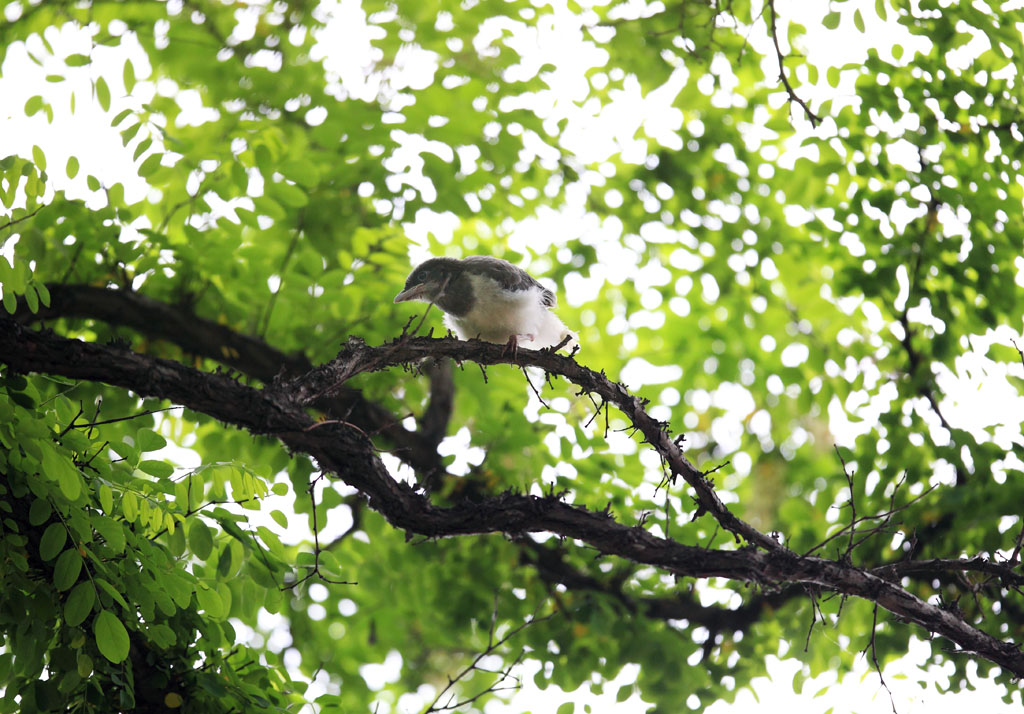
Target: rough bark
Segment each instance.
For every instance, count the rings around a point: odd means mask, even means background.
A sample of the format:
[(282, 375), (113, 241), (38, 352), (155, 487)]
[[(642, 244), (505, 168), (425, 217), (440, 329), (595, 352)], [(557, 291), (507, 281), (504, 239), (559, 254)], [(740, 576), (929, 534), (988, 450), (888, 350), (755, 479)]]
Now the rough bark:
[[(188, 305), (176, 306), (131, 291), (82, 285), (49, 284), (50, 304), (34, 313), (21, 303), (14, 319), (24, 324), (61, 318), (99, 320), (112, 326), (128, 328), (151, 339), (162, 340), (177, 346), (185, 353), (216, 361), (264, 383), (269, 383), (279, 377), (295, 377), (309, 372), (314, 366), (305, 355), (284, 353), (261, 339), (238, 332), (227, 326), (195, 315)], [(436, 477), (443, 469), (436, 447), (443, 436), (447, 421), (439, 434), (408, 431), (391, 412), (364, 397), (359, 390), (347, 387), (334, 391), (330, 399), (312, 405), (332, 418), (343, 419), (358, 426), (369, 435), (379, 435), (389, 442), (395, 454), (416, 471), (421, 481)], [(439, 399), (439, 409), (444, 405), (443, 394)]]
[[(922, 601), (892, 579), (903, 574), (899, 565), (874, 573), (844, 562), (796, 554), (737, 518), (726, 509), (703, 474), (690, 465), (663, 426), (645, 413), (642, 402), (617, 384), (563, 356), (544, 351), (519, 350), (516, 363), (535, 366), (560, 375), (619, 407), (695, 492), (698, 503), (724, 526), (749, 544), (730, 550), (701, 548), (654, 536), (641, 528), (618, 523), (610, 515), (571, 505), (556, 498), (507, 493), (490, 499), (446, 507), (435, 506), (419, 489), (393, 479), (363, 429), (341, 419), (317, 423), (305, 408), (344, 389), (344, 381), (358, 373), (416, 361), (429, 356), (496, 364), (513, 361), (500, 346), (472, 341), (404, 337), (380, 348), (352, 342), (334, 361), (295, 380), (255, 389), (222, 374), (203, 372), (172, 361), (148, 357), (119, 346), (103, 346), (34, 331), (7, 318), (0, 318), (0, 360), (18, 372), (38, 372), (107, 383), (147, 396), (166, 399), (257, 434), (274, 436), (289, 448), (303, 452), (367, 497), (369, 505), (411, 536), (442, 537), (503, 533), (515, 538), (523, 534), (545, 532), (581, 541), (602, 553), (657, 567), (679, 577), (720, 577), (766, 585), (804, 584), (868, 600), (955, 643), (963, 650), (992, 661), (1016, 676), (1024, 676), (1024, 656), (1016, 644), (998, 639), (970, 625), (956, 613)], [(972, 561), (948, 561), (960, 570)], [(931, 561), (926, 567), (939, 568), (943, 563)]]

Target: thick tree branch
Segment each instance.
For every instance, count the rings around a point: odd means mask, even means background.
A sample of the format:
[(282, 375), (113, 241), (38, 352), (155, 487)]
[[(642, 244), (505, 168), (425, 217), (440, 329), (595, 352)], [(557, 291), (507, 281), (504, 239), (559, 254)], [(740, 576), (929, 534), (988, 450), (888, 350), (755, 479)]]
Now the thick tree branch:
[[(710, 481), (686, 459), (679, 444), (666, 429), (667, 425), (652, 418), (645, 410), (645, 402), (629, 393), (624, 386), (580, 365), (573, 359), (548, 350), (521, 350), (515, 363), (540, 367), (549, 374), (562, 376), (589, 394), (597, 394), (605, 401), (615, 405), (665, 461), (673, 477), (680, 476), (694, 489), (699, 509), (710, 514), (727, 530), (739, 538), (770, 551), (784, 549), (777, 541), (762, 533), (730, 512), (714, 491)], [(439, 339), (404, 337), (387, 345), (372, 347), (356, 339), (351, 340), (334, 361), (314, 370), (291, 384), (290, 388), (299, 402), (311, 404), (338, 389), (352, 376), (400, 364), (417, 363), (427, 358), (444, 356), (459, 360), (468, 359), (483, 365), (511, 363), (510, 355), (488, 343), (475, 340), (466, 342), (452, 338)]]
[(1024, 576), (1013, 569), (1014, 562), (998, 563), (979, 556), (969, 559), (952, 559), (908, 560), (877, 567), (870, 570), (872, 574), (894, 581), (904, 577), (926, 578), (930, 579), (960, 572), (979, 572), (999, 578), (1006, 586), (1024, 587)]
[[(304, 354), (285, 354), (258, 338), (239, 333), (229, 327), (195, 315), (188, 307), (171, 305), (134, 292), (83, 285), (50, 284), (51, 305), (33, 313), (22, 303), (14, 318), (23, 323), (60, 318), (92, 319), (131, 329), (152, 339), (164, 340), (189, 353), (219, 362), (265, 383), (270, 383), (279, 375), (293, 377), (308, 372), (314, 366)], [(358, 426), (369, 434), (380, 435), (394, 446), (394, 455), (412, 467), (423, 481), (444, 472), (436, 448), (440, 438), (433, 434), (423, 434), (405, 429), (390, 411), (367, 399), (356, 389), (344, 388), (333, 394), (332, 398), (312, 405), (333, 418), (342, 419)]]
[[(769, 549), (709, 550), (654, 536), (641, 528), (622, 525), (603, 513), (595, 513), (556, 499), (508, 493), (488, 500), (440, 508), (415, 488), (392, 479), (363, 431), (340, 420), (317, 426), (297, 399), (296, 384), (257, 390), (221, 374), (204, 373), (176, 362), (148, 357), (117, 346), (102, 346), (33, 331), (5, 317), (0, 319), (0, 360), (18, 372), (38, 372), (109, 383), (143, 395), (170, 400), (257, 434), (276, 436), (289, 448), (303, 452), (368, 497), (369, 503), (399, 529), (429, 537), (500, 533), (516, 536), (532, 532), (547, 532), (582, 541), (602, 553), (654, 566), (681, 577), (722, 577), (763, 584), (800, 583), (866, 599), (907, 620), (953, 641), (961, 650), (981, 656), (1017, 676), (1024, 676), (1024, 656), (1016, 644), (1000, 640), (971, 626), (957, 614), (920, 600), (892, 581), (845, 563), (798, 555), (778, 545)], [(420, 338), (378, 348), (350, 347), (340, 358), (302, 382), (308, 400), (310, 386), (337, 391), (343, 383), (330, 380), (367, 364), (362, 360), (373, 355), (377, 368), (418, 355), (445, 356), (491, 364), (510, 361), (500, 345)], [(519, 350), (517, 362), (548, 368), (586, 383), (580, 386), (593, 391), (609, 390), (596, 375), (570, 359), (547, 352)], [(642, 404), (618, 384), (608, 393), (633, 412), (628, 415), (650, 440), (672, 442), (662, 427), (643, 412)], [(685, 464), (673, 464), (673, 469), (686, 469)]]
[(622, 578), (597, 578), (574, 567), (565, 560), (565, 553), (561, 547), (538, 543), (531, 537), (525, 535), (515, 540), (523, 547), (523, 562), (532, 566), (543, 579), (551, 583), (557, 583), (576, 591), (591, 591), (612, 597), (630, 613), (663, 620), (684, 620), (707, 628), (712, 631), (742, 631), (758, 621), (767, 610), (776, 609), (796, 597), (805, 595), (806, 591), (802, 586), (789, 585), (761, 594), (756, 594), (738, 608), (730, 609), (724, 607), (704, 606), (691, 594), (686, 592), (660, 597), (635, 595), (625, 592), (622, 587)]

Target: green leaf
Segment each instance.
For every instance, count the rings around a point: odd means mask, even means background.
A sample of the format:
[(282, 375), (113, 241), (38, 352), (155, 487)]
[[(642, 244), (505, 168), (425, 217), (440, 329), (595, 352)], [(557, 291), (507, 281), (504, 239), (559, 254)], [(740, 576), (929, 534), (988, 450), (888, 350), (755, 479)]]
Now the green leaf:
[(217, 591), (202, 587), (197, 587), (195, 593), (199, 607), (206, 612), (209, 617), (219, 619), (227, 616), (227, 609), (223, 600)]
[(95, 191), (100, 191), (101, 185), (98, 179), (91, 174), (87, 176), (87, 184), (90, 190)]
[(136, 432), (135, 439), (136, 445), (141, 452), (147, 452), (156, 451), (165, 447), (168, 444), (165, 438), (151, 429), (147, 428), (141, 428)]
[(74, 178), (78, 174), (79, 168), (79, 162), (76, 156), (69, 156), (66, 167), (66, 171), (68, 178)]
[(129, 464), (133, 466), (137, 465), (139, 458), (139, 453), (136, 447), (124, 441), (115, 441), (110, 444), (110, 448)]
[(170, 476), (174, 473), (174, 467), (166, 462), (158, 460), (143, 460), (138, 464), (138, 468), (142, 471), (158, 478), (166, 478)]
[(139, 176), (144, 178), (149, 176), (156, 172), (160, 168), (162, 155), (158, 153), (151, 154), (143, 161), (138, 170)]
[(65, 64), (70, 67), (80, 67), (89, 64), (91, 60), (88, 56), (78, 53), (69, 55), (65, 59)]
[(142, 127), (142, 123), (136, 123), (121, 131), (120, 134), (122, 138), (122, 144), (126, 147), (136, 136)]
[(44, 104), (42, 96), (38, 95), (34, 95), (27, 100), (24, 106), (24, 111), (25, 115), (30, 117), (42, 110)]
[(41, 171), (45, 171), (46, 165), (45, 155), (38, 145), (33, 145), (32, 152), (33, 160), (35, 164)]
[(31, 525), (38, 526), (47, 521), (52, 513), (52, 509), (48, 501), (44, 498), (36, 498), (33, 502), (29, 510), (29, 521)]
[(138, 500), (136, 495), (130, 491), (126, 491), (122, 497), (122, 509), (126, 520), (131, 523), (137, 519), (138, 513)]
[(211, 530), (198, 516), (191, 520), (189, 528), (189, 546), (192, 551), (199, 559), (204, 561), (208, 559), (212, 551), (213, 541)]
[(126, 59), (124, 65), (122, 78), (126, 93), (130, 94), (132, 91), (136, 83), (136, 77), (133, 65), (130, 59)]
[(271, 193), (284, 204), (293, 208), (299, 208), (308, 204), (309, 200), (308, 194), (297, 186), (283, 182), (272, 185)]
[(825, 27), (830, 30), (834, 30), (839, 26), (841, 17), (839, 12), (833, 11), (826, 14), (822, 22)]
[(40, 558), (44, 561), (49, 561), (58, 555), (62, 550), (67, 539), (67, 528), (60, 522), (56, 522), (50, 524), (44, 532), (40, 540), (39, 549)]
[(63, 551), (55, 562), (53, 580), (55, 586), (58, 591), (65, 591), (72, 587), (77, 581), (82, 568), (82, 557), (76, 548), (70, 548)]
[(271, 511), (270, 515), (277, 524), (283, 528), (287, 528), (288, 520), (284, 513), (277, 509)]
[(96, 531), (102, 537), (114, 554), (119, 555), (124, 552), (126, 545), (126, 540), (125, 529), (122, 524), (107, 516), (94, 514), (91, 519), (92, 526)]
[(28, 286), (24, 296), (25, 301), (30, 311), (34, 314), (38, 313), (39, 304), (38, 300), (38, 296), (32, 286)]
[(122, 622), (110, 611), (104, 609), (97, 616), (94, 622), (94, 634), (97, 646), (101, 654), (115, 664), (122, 662), (128, 656), (130, 643), (129, 636)]
[(565, 702), (558, 707), (555, 714), (572, 714), (575, 710), (575, 702)]
[(860, 9), (856, 9), (854, 13), (854, 24), (856, 28), (859, 32), (864, 33), (865, 31), (865, 25), (862, 14)]
[(134, 608), (130, 607), (120, 592), (116, 589), (110, 583), (104, 579), (96, 576), (92, 581), (116, 602), (126, 611), (130, 612), (134, 612)]
[(109, 88), (105, 80), (102, 76), (97, 78), (96, 83), (96, 95), (101, 107), (105, 111), (109, 111), (111, 98)]
[(76, 627), (84, 621), (92, 610), (95, 599), (95, 589), (91, 582), (85, 580), (75, 585), (71, 590), (64, 605), (65, 624), (72, 627)]
[(31, 285), (38, 295), (40, 301), (44, 306), (49, 307), (51, 303), (51, 296), (49, 291), (45, 284), (39, 281), (33, 280)]
[(152, 145), (153, 141), (151, 137), (148, 137), (140, 142), (135, 149), (133, 153), (133, 160), (137, 161)]
[(111, 122), (111, 126), (116, 126), (133, 112), (131, 109), (125, 109), (120, 112), (113, 118)]
[(1024, 360), (1020, 353), (1011, 345), (994, 342), (989, 346), (985, 356), (994, 361), (1015, 364), (1021, 364)]
[(92, 658), (87, 654), (81, 652), (77, 655), (76, 662), (76, 670), (80, 677), (86, 679), (93, 673), (94, 665)]
[(57, 481), (63, 495), (69, 500), (73, 501), (77, 499), (81, 493), (82, 482), (81, 475), (77, 468), (73, 465), (69, 459), (51, 448), (43, 451), (43, 467), (48, 479)]
[(99, 485), (99, 494), (98, 492), (101, 507), (106, 514), (111, 514), (113, 507), (113, 496), (111, 488), (106, 484), (104, 483)]

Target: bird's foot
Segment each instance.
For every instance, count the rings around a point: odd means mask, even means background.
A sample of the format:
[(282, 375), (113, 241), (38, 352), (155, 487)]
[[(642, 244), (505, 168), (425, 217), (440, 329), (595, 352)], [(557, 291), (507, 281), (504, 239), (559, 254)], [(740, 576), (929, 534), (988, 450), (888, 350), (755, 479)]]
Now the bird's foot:
[(517, 361), (518, 355), (518, 335), (512, 334), (509, 338), (502, 351), (502, 355), (510, 354), (513, 362)]

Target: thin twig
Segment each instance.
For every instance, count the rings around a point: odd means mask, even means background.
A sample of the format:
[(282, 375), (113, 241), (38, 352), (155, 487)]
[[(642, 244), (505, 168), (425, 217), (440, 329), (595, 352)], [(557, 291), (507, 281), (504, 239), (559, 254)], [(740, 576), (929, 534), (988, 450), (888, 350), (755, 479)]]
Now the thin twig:
[[(836, 538), (841, 536), (846, 533), (852, 527), (866, 521), (872, 520), (887, 519), (896, 513), (906, 509), (934, 491), (937, 486), (933, 486), (928, 489), (902, 506), (890, 509), (882, 513), (866, 516), (859, 517), (856, 522), (846, 526), (819, 543), (803, 554), (805, 557), (812, 554)], [(861, 541), (854, 545), (854, 549), (858, 546)], [(876, 527), (870, 531), (878, 531)], [(864, 533), (864, 531), (858, 531), (858, 533)]]
[(873, 609), (873, 618), (870, 641), (863, 651), (866, 656), (868, 649), (870, 649), (872, 662), (880, 679), (881, 686), (885, 689), (889, 696), (893, 714), (898, 714), (893, 697), (892, 693), (885, 681), (877, 658), (876, 645), (875, 641), (877, 624), (878, 606), (876, 602)]
[(770, 12), (770, 31), (776, 52), (779, 66), (779, 79), (783, 84), (791, 101), (796, 103), (804, 110), (813, 130), (821, 121), (821, 117), (812, 112), (806, 102), (798, 96), (790, 83), (786, 73), (784, 64), (785, 56), (781, 48), (777, 30), (777, 15), (774, 0), (768, 0), (768, 5)]
[(12, 220), (0, 227), (0, 231), (7, 229), (17, 224), (27, 220), (35, 216), (44, 206), (40, 206), (30, 213), (18, 219)]
[(177, 409), (182, 409), (182, 406), (178, 405), (170, 407), (148, 410), (132, 415), (104, 420), (80, 424), (73, 424), (73, 428), (91, 428), (97, 426), (126, 421), (161, 412)]
[(1022, 522), (1022, 526), (1017, 537), (1014, 550), (1009, 560), (1010, 567), (1015, 567), (1019, 562), (1019, 556), (1022, 548), (1022, 544), (1024, 544), (1024, 522)]
[(478, 666), (479, 662), (513, 638), (526, 628), (537, 623), (552, 619), (556, 613), (539, 618), (533, 616), (512, 630), (498, 641), (493, 640), (495, 623), (497, 616), (497, 606), (495, 605), (494, 613), (488, 647), (483, 651), (477, 654), (473, 661), (462, 670), (453, 678), (449, 678), (448, 684), (440, 691), (428, 707), (424, 710), (424, 714), (443, 711), (452, 710), (466, 705), (489, 693), (519, 688), (517, 687), (500, 687), (504, 682), (511, 678), (511, 669), (517, 665), (525, 655), (525, 651), (521, 652), (511, 664), (503, 670), (491, 673), (499, 675), (498, 679), (488, 688), (467, 699), (459, 701), (454, 701), (454, 693), (450, 696), (447, 704), (438, 707), (439, 702), (451, 691), (453, 686), (474, 671), (483, 671)]
[(845, 555), (848, 559), (852, 554), (855, 531), (855, 525), (857, 521), (855, 498), (854, 480), (842, 455), (838, 446), (834, 443), (834, 449), (842, 465), (844, 475), (848, 483), (850, 493), (849, 504), (851, 511), (851, 524), (849, 528), (849, 541)]
[(315, 498), (315, 486), (324, 476), (323, 472), (311, 482), (307, 491), (310, 498), (312, 521), (312, 529), (314, 541), (314, 562), (312, 570), (303, 577), (281, 589), (292, 589), (300, 585), (316, 575), (321, 581), (338, 585), (357, 585), (358, 582), (332, 580), (324, 575), (319, 568), (319, 558), (322, 551), (319, 541), (319, 529), (317, 521), (317, 504)]
[(531, 390), (540, 402), (545, 408), (550, 409), (550, 405), (546, 402), (539, 392), (530, 379), (525, 367), (520, 367), (521, 370)]

